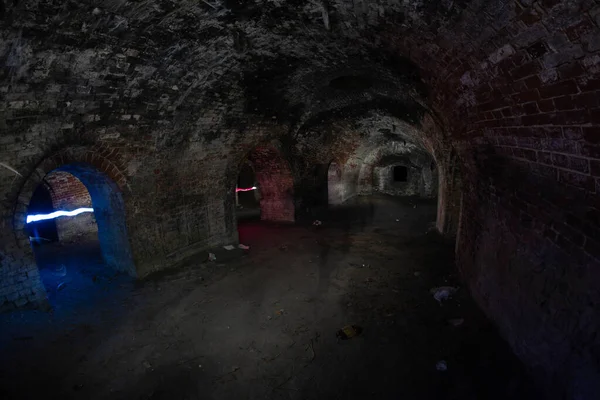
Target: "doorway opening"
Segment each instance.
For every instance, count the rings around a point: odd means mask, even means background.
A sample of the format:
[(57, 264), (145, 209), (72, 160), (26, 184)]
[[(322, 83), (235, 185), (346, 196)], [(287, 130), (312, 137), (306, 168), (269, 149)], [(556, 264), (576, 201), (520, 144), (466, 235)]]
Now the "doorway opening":
[(105, 174), (86, 164), (68, 164), (49, 172), (34, 191), (27, 210), (26, 228), (43, 283), (52, 307), (66, 307), (102, 297), (108, 292), (107, 286), (117, 281), (130, 280), (135, 274), (125, 222), (124, 204), (119, 188)]

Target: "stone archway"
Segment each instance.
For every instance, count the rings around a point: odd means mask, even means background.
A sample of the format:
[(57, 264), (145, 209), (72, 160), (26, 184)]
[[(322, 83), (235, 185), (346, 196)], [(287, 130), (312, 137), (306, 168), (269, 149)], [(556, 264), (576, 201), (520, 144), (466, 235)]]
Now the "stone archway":
[(279, 150), (272, 145), (258, 145), (248, 156), (248, 159), (253, 165), (260, 196), (261, 220), (279, 222), (295, 222), (294, 193), (294, 181), (290, 166)]
[(119, 167), (106, 156), (112, 152), (108, 150), (94, 150), (84, 147), (72, 147), (60, 151), (42, 160), (29, 175), (16, 196), (12, 215), (4, 216), (11, 219), (15, 245), (8, 247), (7, 253), (3, 255), (3, 281), (17, 281), (20, 285), (0, 289), (0, 309), (46, 306), (47, 302), (46, 292), (40, 280), (39, 273), (30, 244), (26, 224), (28, 206), (36, 188), (43, 182), (45, 177), (54, 171), (65, 172), (73, 175), (85, 185), (91, 197), (98, 227), (98, 237), (104, 261), (108, 268), (134, 276), (136, 273), (126, 228), (125, 209), (123, 194), (128, 191), (124, 175)]

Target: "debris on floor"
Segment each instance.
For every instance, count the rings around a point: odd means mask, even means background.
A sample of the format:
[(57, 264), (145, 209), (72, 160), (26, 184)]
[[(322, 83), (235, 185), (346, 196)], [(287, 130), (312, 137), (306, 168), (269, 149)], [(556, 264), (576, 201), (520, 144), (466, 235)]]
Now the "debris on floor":
[(457, 318), (453, 319), (449, 319), (448, 322), (451, 325), (455, 327), (457, 327), (463, 324), (464, 323), (464, 319), (462, 318)]
[(251, 247), (243, 244), (239, 244), (238, 247), (239, 248), (245, 250), (249, 250), (250, 248)]
[(62, 282), (58, 284), (56, 289), (59, 291), (63, 289), (65, 287), (65, 283), (67, 282)]
[(286, 245), (282, 245), (278, 248), (283, 251), (287, 251), (288, 250), (288, 246)]
[(353, 325), (348, 325), (343, 328), (336, 333), (336, 337), (343, 340), (347, 340), (355, 337), (361, 334), (363, 329), (359, 326)]
[(216, 261), (216, 255), (213, 253), (209, 253), (208, 260), (209, 261), (214, 262), (212, 261)]
[(284, 314), (285, 310), (283, 309), (279, 309), (281, 310), (276, 311), (276, 315), (280, 316)]
[(443, 286), (444, 287), (440, 287), (431, 289), (430, 293), (432, 293), (435, 300), (439, 302), (440, 304), (444, 301), (449, 299), (458, 289), (457, 287)]
[(236, 248), (232, 245), (227, 245), (222, 247), (226, 250), (233, 250)]
[(445, 360), (441, 360), (436, 363), (436, 370), (441, 371), (447, 371), (448, 367), (447, 368), (447, 364)]
[(322, 225), (322, 222), (319, 220), (315, 220), (313, 223), (314, 226), (318, 226)]

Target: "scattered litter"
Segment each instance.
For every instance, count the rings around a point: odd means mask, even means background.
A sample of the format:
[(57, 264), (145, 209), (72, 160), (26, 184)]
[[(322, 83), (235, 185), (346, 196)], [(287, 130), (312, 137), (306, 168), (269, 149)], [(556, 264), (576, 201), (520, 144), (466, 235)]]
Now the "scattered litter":
[(318, 226), (322, 225), (322, 222), (319, 220), (315, 220), (313, 223), (314, 226)]
[(249, 250), (250, 248), (251, 247), (243, 244), (239, 244), (238, 247), (239, 248), (245, 250)]
[(208, 261), (212, 261), (210, 262), (216, 261), (216, 255), (212, 253), (210, 253), (209, 252)]
[(437, 300), (440, 304), (444, 301), (450, 298), (458, 289), (459, 288), (447, 286), (442, 286), (444, 287), (440, 287), (431, 289), (430, 293), (432, 293), (435, 300)]
[(283, 309), (281, 309), (277, 311), (276, 314), (276, 315), (280, 316), (284, 314), (285, 310)]
[(145, 359), (142, 363), (143, 366), (147, 369), (151, 369), (152, 367), (150, 363), (146, 360)]
[(227, 245), (222, 247), (225, 249), (228, 250), (233, 250), (236, 248), (232, 245)]
[(445, 360), (441, 360), (436, 363), (436, 370), (441, 371), (447, 371), (447, 364)]
[(65, 286), (65, 282), (62, 282), (58, 284), (57, 289), (58, 291), (62, 290)]
[(464, 319), (462, 318), (457, 318), (453, 319), (449, 319), (448, 322), (451, 325), (455, 327), (457, 327), (463, 324), (464, 323)]
[(354, 325), (349, 325), (336, 332), (336, 337), (343, 340), (347, 340), (355, 337), (361, 334), (363, 329), (361, 327)]
[(288, 250), (288, 246), (286, 245), (282, 245), (278, 248), (283, 251), (287, 251)]

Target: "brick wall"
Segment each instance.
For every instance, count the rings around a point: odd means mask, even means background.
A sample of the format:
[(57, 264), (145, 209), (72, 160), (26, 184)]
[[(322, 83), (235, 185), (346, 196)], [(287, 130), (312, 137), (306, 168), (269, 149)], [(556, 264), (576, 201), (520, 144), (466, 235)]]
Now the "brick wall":
[[(54, 209), (70, 211), (83, 207), (92, 208), (92, 199), (87, 189), (83, 183), (70, 173), (61, 171), (53, 171), (45, 177), (45, 181), (49, 184)], [(95, 218), (94, 213), (84, 213), (71, 217), (60, 217), (56, 219), (56, 226), (60, 242), (75, 242), (81, 240), (93, 240), (97, 239), (98, 230)]]
[(287, 162), (274, 146), (259, 146), (250, 153), (249, 158), (254, 167), (260, 197), (261, 219), (268, 221), (293, 222), (295, 218), (294, 195), (294, 180), (289, 166)]
[[(294, 193), (296, 204), (312, 204), (328, 179), (314, 171), (334, 160), (342, 167), (343, 199), (349, 198), (370, 184), (366, 168), (380, 147), (394, 148), (403, 140), (425, 150), (434, 157), (439, 171), (438, 229), (452, 234), (460, 224), (457, 246), (458, 265), (472, 293), (523, 360), (556, 396), (577, 399), (594, 398), (599, 369), (597, 327), (588, 305), (597, 303), (599, 180), (600, 8), (596, 0), (549, 0), (430, 2), (409, 0), (334, 2), (328, 22), (298, 2), (257, 1), (242, 9), (227, 10), (217, 1), (214, 8), (200, 2), (175, 10), (153, 1), (91, 12), (85, 4), (69, 7), (32, 1), (6, 4), (0, 46), (0, 160), (19, 173), (0, 167), (0, 308), (25, 306), (44, 297), (26, 239), (19, 235), (31, 185), (52, 170), (41, 167), (52, 155), (74, 147), (83, 147), (93, 155), (77, 157), (107, 174), (122, 191), (126, 229), (139, 276), (167, 267), (210, 246), (235, 241), (234, 188), (240, 160), (258, 145), (277, 137), (290, 171), (264, 184), (276, 193)], [(348, 76), (361, 76), (368, 85), (360, 91), (330, 84)], [(274, 198), (272, 211), (276, 219), (291, 215), (289, 198)], [(53, 168), (66, 164), (62, 155)], [(187, 21), (195, 14), (193, 30)]]
[[(415, 196), (420, 194), (424, 189), (424, 180), (422, 174), (422, 170), (409, 165), (396, 164), (394, 165), (389, 165), (373, 168), (374, 180), (374, 186), (376, 191), (396, 196)], [(407, 180), (404, 182), (398, 182), (394, 180), (394, 167), (397, 166), (403, 167), (407, 168)]]

